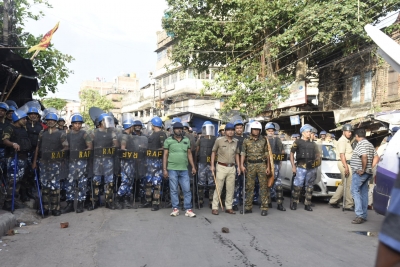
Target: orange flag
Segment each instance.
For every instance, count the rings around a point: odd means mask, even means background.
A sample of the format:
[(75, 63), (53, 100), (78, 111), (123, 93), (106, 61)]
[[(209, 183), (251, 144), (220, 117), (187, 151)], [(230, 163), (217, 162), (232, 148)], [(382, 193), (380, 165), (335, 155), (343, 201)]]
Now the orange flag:
[(54, 33), (58, 28), (59, 26), (59, 22), (58, 22), (53, 29), (46, 33), (41, 40), (37, 45), (31, 47), (28, 51), (29, 52), (40, 50), (45, 50), (50, 44), (50, 42)]

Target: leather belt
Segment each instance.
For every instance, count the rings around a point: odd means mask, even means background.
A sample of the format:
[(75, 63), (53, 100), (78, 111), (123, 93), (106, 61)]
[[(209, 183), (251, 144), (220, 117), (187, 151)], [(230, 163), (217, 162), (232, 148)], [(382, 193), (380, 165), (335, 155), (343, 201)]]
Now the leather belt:
[(234, 163), (230, 164), (223, 163), (219, 162), (217, 162), (218, 164), (226, 167), (232, 167), (236, 165)]

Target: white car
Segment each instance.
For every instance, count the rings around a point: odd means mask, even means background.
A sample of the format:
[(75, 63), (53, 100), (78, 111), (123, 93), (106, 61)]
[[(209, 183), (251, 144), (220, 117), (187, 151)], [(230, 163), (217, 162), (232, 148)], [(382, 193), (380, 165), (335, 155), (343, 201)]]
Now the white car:
[[(317, 178), (314, 184), (313, 196), (318, 197), (331, 197), (335, 192), (338, 186), (341, 182), (341, 174), (339, 169), (337, 165), (339, 160), (336, 159), (336, 154), (334, 144), (329, 142), (324, 142), (321, 144), (322, 152), (322, 158), (321, 165), (318, 169), (317, 174)], [(284, 149), (287, 156), (287, 161), (282, 161), (279, 176), (281, 178), (282, 184), (284, 189), (291, 190), (293, 181), (292, 180), (293, 175), (290, 160), (290, 149), (294, 141), (283, 141)]]

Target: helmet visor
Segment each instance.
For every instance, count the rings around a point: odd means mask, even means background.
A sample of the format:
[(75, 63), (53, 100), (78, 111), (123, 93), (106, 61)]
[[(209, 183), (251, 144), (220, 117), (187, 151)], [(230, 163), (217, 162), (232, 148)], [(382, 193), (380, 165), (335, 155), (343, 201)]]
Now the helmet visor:
[(202, 135), (209, 135), (214, 136), (215, 134), (215, 126), (213, 124), (209, 124), (207, 125), (203, 125), (202, 128)]

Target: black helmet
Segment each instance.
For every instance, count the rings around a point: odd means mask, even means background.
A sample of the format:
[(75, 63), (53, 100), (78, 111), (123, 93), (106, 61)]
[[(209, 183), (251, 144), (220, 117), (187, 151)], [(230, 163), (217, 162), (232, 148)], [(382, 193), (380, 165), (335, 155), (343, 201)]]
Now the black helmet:
[(351, 124), (345, 124), (344, 126), (343, 124), (342, 131), (353, 131), (353, 128)]

